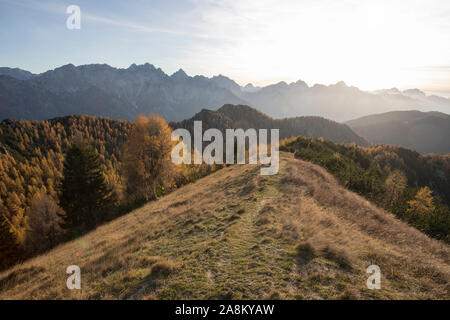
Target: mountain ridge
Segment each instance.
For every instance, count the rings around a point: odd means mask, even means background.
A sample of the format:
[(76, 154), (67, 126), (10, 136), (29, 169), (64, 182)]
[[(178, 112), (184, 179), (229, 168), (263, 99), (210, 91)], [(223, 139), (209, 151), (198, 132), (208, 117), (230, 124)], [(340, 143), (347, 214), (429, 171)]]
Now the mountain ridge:
[(280, 129), (280, 139), (301, 135), (310, 137), (323, 138), (338, 143), (355, 143), (362, 146), (368, 146), (369, 142), (366, 139), (359, 136), (348, 126), (337, 122), (320, 117), (311, 116), (307, 116), (279, 119), (274, 119), (262, 112), (256, 109), (246, 105), (237, 105), (225, 104), (216, 111), (205, 109), (202, 110), (189, 119), (184, 120), (180, 122), (170, 122), (171, 128), (184, 128), (189, 130), (193, 135), (193, 129), (194, 121), (202, 121), (203, 129), (216, 128), (220, 130), (224, 133), (226, 129), (234, 129), (241, 128), (245, 130), (252, 128), (257, 130), (260, 129)]
[(411, 111), (395, 111), (384, 113), (370, 115), (346, 122), (355, 132), (376, 144), (389, 144), (402, 146), (423, 153), (438, 153), (445, 154), (450, 153), (450, 142), (448, 138), (450, 135), (450, 115), (439, 112), (424, 112), (413, 110)]
[[(32, 83), (41, 92), (38, 96), (29, 86), (17, 86), (14, 90), (5, 77), (0, 84), (0, 119), (11, 118), (30, 120), (41, 120), (71, 114), (65, 109), (71, 109), (74, 98), (69, 95), (76, 93), (81, 96), (87, 115), (107, 116), (117, 119), (132, 120), (140, 113), (146, 114), (156, 113), (164, 117), (169, 121), (179, 121), (187, 118), (205, 108), (214, 110), (225, 104), (241, 104), (254, 106), (274, 118), (311, 115), (324, 117), (339, 121), (347, 120), (373, 113), (387, 111), (394, 109), (419, 109), (425, 111), (436, 110), (450, 113), (450, 99), (437, 96), (426, 96), (416, 89), (401, 91), (397, 89), (381, 90), (374, 92), (363, 91), (353, 86), (348, 86), (342, 81), (328, 86), (317, 84), (310, 86), (301, 80), (289, 84), (283, 81), (263, 87), (241, 86), (231, 79), (223, 75), (219, 75), (209, 78), (201, 75), (189, 76), (181, 69), (171, 75), (166, 74), (162, 69), (148, 63), (140, 65), (133, 64), (126, 68), (115, 68), (105, 64), (93, 64), (76, 66), (69, 64), (41, 73), (23, 81)], [(35, 104), (31, 106), (27, 103), (16, 103), (12, 108), (10, 100), (1, 98), (5, 97), (24, 97)], [(92, 91), (102, 91), (102, 108), (95, 108), (96, 98), (91, 96)], [(116, 105), (120, 99), (124, 106), (112, 112), (105, 106), (109, 104)], [(65, 99), (70, 100), (68, 108), (64, 104)]]
[(0, 67), (0, 75), (6, 75), (14, 78), (20, 80), (28, 80), (33, 78), (38, 75), (29, 72), (29, 71), (18, 68)]

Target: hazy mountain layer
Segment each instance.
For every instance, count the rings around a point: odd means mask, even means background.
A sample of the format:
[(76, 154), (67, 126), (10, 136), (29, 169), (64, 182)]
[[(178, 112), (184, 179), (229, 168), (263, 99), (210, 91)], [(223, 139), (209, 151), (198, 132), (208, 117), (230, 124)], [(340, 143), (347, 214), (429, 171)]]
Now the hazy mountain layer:
[(279, 119), (274, 119), (263, 113), (253, 108), (243, 105), (228, 105), (223, 106), (216, 111), (208, 110), (203, 110), (190, 119), (177, 123), (171, 123), (172, 128), (185, 128), (193, 132), (194, 120), (202, 121), (203, 129), (216, 128), (224, 132), (226, 129), (235, 128), (250, 129), (248, 128), (263, 129), (280, 129), (280, 139), (301, 135), (309, 137), (322, 137), (337, 143), (349, 143), (353, 142), (362, 146), (366, 146), (370, 143), (365, 139), (359, 136), (346, 125), (335, 122), (324, 118), (308, 116)]
[(413, 149), (421, 153), (439, 153), (443, 154), (450, 153), (450, 115), (438, 112), (402, 111), (395, 111), (381, 114), (376, 114), (367, 116), (347, 122), (350, 127), (360, 135), (374, 143), (398, 145)]

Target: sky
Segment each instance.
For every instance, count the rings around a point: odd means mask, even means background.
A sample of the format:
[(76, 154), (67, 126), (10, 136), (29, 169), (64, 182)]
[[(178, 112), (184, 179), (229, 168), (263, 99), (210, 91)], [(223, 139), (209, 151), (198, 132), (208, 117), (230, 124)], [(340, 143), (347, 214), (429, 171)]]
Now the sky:
[[(44, 0), (0, 0), (0, 66), (17, 67), (38, 73), (69, 63), (77, 65), (92, 63), (106, 63), (115, 67), (126, 68), (133, 63), (140, 64), (148, 62), (170, 74), (181, 68), (190, 75), (201, 74), (207, 76), (223, 74), (244, 85), (250, 82), (261, 86), (281, 81), (292, 82), (300, 79), (310, 84), (331, 84), (342, 81), (365, 90), (372, 90), (396, 87), (401, 89), (415, 88), (450, 96), (450, 0), (440, 0), (228, 0), (145, 1), (89, 0), (84, 1)], [(81, 29), (69, 30), (66, 26), (67, 15), (66, 8), (70, 5), (78, 5), (81, 10)]]

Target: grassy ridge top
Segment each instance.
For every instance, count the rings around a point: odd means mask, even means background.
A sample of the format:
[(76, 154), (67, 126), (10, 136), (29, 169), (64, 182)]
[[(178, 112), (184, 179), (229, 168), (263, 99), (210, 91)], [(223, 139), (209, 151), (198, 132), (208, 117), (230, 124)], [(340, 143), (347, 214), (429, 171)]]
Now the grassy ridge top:
[[(293, 158), (291, 154), (281, 153), (279, 174), (272, 176), (261, 176), (257, 165), (234, 165), (221, 170), (107, 224), (80, 238), (58, 247), (45, 254), (0, 274), (0, 299), (206, 299), (249, 298), (319, 299), (350, 298), (389, 299), (407, 298), (448, 299), (450, 272), (448, 245), (431, 239), (360, 197), (338, 185), (334, 178), (321, 167)], [(373, 263), (379, 265), (382, 273), (382, 290), (368, 290), (366, 268)], [(77, 265), (81, 268), (82, 290), (69, 290), (66, 286), (66, 268), (70, 265)]]

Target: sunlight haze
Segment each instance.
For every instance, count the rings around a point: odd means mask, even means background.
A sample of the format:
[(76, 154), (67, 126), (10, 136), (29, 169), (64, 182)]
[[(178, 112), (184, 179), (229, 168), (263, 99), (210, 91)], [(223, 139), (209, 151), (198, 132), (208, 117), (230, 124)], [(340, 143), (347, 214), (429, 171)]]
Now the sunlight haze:
[(170, 74), (182, 67), (189, 75), (202, 74), (208, 76), (223, 74), (242, 84), (266, 85), (282, 81), (290, 82), (301, 79), (310, 84), (332, 84), (340, 81), (367, 90), (396, 87), (403, 89), (416, 87), (433, 92), (450, 92), (450, 2), (444, 0), (422, 1), (327, 1), (276, 1), (272, 0), (254, 1), (171, 1), (157, 2), (137, 1), (125, 4), (120, 1), (78, 1), (82, 14), (82, 30), (73, 31), (65, 29), (65, 8), (72, 3), (65, 1), (18, 1), (0, 0), (0, 37), (3, 47), (0, 56), (3, 65), (16, 66), (37, 73), (65, 64), (107, 63), (124, 69), (133, 63), (151, 63)]

